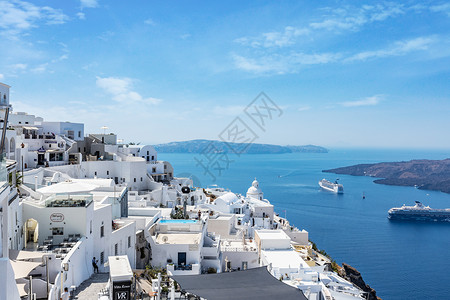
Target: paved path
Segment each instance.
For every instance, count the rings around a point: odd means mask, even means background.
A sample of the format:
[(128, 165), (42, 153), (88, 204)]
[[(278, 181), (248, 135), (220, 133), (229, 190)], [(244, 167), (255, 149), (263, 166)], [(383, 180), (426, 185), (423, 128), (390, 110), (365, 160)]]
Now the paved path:
[(83, 282), (75, 291), (75, 299), (90, 300), (98, 300), (98, 294), (100, 290), (104, 289), (108, 281), (109, 275), (108, 273), (97, 273), (92, 275), (89, 279)]

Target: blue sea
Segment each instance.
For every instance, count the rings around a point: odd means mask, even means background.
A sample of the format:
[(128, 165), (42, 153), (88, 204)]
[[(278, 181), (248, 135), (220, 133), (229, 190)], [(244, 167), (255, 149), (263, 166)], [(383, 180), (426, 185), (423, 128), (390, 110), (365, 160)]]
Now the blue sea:
[[(442, 159), (450, 157), (450, 151), (434, 151), (334, 149), (327, 153), (305, 153), (240, 155), (229, 154), (230, 163), (220, 175), (215, 171), (215, 179), (198, 165), (199, 154), (159, 154), (158, 159), (170, 161), (175, 169), (175, 175), (182, 176), (191, 175), (203, 187), (214, 183), (238, 193), (245, 194), (252, 181), (257, 178), (266, 198), (275, 206), (275, 211), (282, 216), (286, 213), (288, 220), (296, 226), (309, 232), (310, 239), (334, 258), (339, 264), (345, 262), (358, 269), (366, 282), (377, 291), (377, 295), (384, 299), (450, 299), (450, 223), (432, 223), (392, 222), (387, 219), (387, 211), (402, 204), (413, 205), (416, 199), (434, 208), (450, 208), (450, 194), (433, 191), (420, 190), (413, 187), (402, 187), (373, 184), (374, 178), (329, 174), (321, 170), (363, 163), (370, 163), (416, 159)], [(338, 177), (344, 186), (345, 194), (339, 195), (319, 190), (318, 183), (323, 177), (333, 181)]]

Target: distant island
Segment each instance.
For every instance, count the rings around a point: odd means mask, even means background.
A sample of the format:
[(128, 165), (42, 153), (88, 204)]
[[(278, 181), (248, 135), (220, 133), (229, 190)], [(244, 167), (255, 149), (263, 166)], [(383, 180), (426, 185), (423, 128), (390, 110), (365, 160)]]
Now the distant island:
[(380, 184), (403, 186), (414, 186), (420, 189), (429, 190), (435, 190), (447, 193), (450, 193), (450, 158), (443, 160), (416, 160), (397, 162), (387, 162), (372, 164), (361, 164), (322, 171), (325, 172), (357, 176), (368, 176), (380, 178), (373, 182)]
[(164, 153), (201, 153), (210, 149), (222, 153), (232, 153), (234, 149), (238, 149), (239, 153), (252, 154), (272, 154), (295, 153), (327, 153), (328, 151), (326, 148), (314, 145), (294, 146), (289, 145), (285, 146), (266, 144), (258, 144), (254, 143), (250, 144), (240, 143), (226, 143), (222, 141), (198, 139), (196, 140), (185, 141), (154, 145), (155, 149), (159, 152)]

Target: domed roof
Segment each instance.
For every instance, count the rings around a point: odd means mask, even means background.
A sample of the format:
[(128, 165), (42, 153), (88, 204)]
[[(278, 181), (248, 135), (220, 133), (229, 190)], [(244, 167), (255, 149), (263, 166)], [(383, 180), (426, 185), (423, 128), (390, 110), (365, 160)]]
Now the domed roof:
[(219, 197), (218, 197), (216, 201), (219, 199), (220, 199), (226, 203), (231, 204), (239, 200), (236, 194), (232, 193), (233, 192), (229, 192), (225, 194)]
[(252, 186), (248, 189), (247, 194), (262, 194), (262, 192), (260, 188), (259, 187), (259, 183), (256, 179), (255, 177), (255, 179), (252, 183)]

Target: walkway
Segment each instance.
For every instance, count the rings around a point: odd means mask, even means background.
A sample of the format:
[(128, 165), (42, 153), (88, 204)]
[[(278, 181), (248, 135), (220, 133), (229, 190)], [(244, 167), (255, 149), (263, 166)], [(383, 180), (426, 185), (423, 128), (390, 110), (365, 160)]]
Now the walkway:
[(109, 273), (97, 273), (92, 275), (89, 279), (83, 282), (75, 291), (75, 299), (92, 300), (98, 300), (98, 294), (101, 290), (105, 288), (109, 278)]

